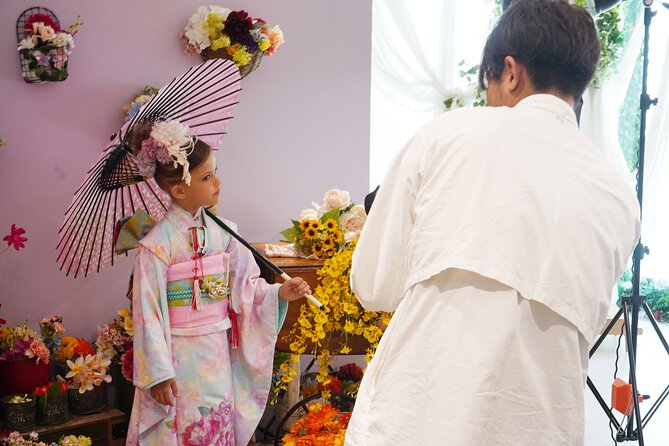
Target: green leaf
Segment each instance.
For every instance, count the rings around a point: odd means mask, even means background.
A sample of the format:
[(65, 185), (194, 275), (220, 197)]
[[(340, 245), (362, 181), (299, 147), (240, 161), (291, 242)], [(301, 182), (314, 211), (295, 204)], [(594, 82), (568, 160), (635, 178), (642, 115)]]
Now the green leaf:
[(211, 413), (211, 412), (210, 408), (200, 406), (198, 409), (201, 415), (204, 416), (205, 416)]
[(280, 234), (286, 239), (282, 241), (284, 241), (295, 242), (297, 239), (299, 235), (299, 229), (294, 226), (281, 231)]
[(53, 382), (49, 387), (46, 394), (47, 397), (54, 397), (59, 395), (63, 393), (62, 387), (60, 383), (61, 382)]
[(323, 223), (327, 221), (328, 219), (332, 219), (336, 221), (338, 221), (340, 214), (341, 213), (339, 209), (335, 209), (325, 213), (321, 216), (320, 221)]

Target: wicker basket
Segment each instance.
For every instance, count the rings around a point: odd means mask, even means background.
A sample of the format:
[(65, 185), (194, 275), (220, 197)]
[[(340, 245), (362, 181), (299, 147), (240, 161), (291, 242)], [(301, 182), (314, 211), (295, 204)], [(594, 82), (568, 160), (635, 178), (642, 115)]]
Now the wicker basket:
[[(28, 394), (22, 393), (18, 394), (8, 395), (0, 399), (0, 405), (4, 428), (8, 430), (23, 432), (29, 431), (35, 428), (36, 420), (36, 411), (35, 396)], [(9, 403), (10, 399), (15, 396), (30, 397), (30, 401), (21, 403)]]
[(68, 389), (68, 398), (70, 413), (75, 414), (82, 415), (95, 413), (100, 411), (108, 406), (107, 386), (104, 381), (100, 386), (94, 386), (93, 390), (87, 391), (83, 393), (79, 393), (78, 389), (74, 388)]
[(38, 398), (37, 409), (37, 424), (42, 425), (57, 425), (67, 422), (69, 418), (68, 405), (68, 393), (66, 392), (61, 393), (61, 394), (47, 398), (45, 404), (40, 400), (45, 397)]
[[(64, 81), (68, 76), (68, 60), (70, 47), (51, 48), (47, 47), (28, 49), (23, 49), (19, 51), (20, 62), (22, 75), (24, 80), (29, 83), (36, 83)], [(59, 25), (58, 19), (52, 11), (43, 7), (32, 7), (25, 10), (19, 17), (16, 25), (17, 39), (19, 43), (28, 36), (26, 29), (26, 25), (33, 14), (41, 14), (48, 15), (55, 23)]]
[[(260, 65), (262, 58), (263, 54), (259, 51), (252, 54), (250, 62), (244, 65), (238, 67), (239, 69), (241, 78), (248, 76), (252, 72)], [(229, 60), (232, 60), (231, 56), (229, 56), (225, 49), (212, 50), (208, 47), (201, 52), (201, 57), (204, 61), (217, 58), (221, 58)]]

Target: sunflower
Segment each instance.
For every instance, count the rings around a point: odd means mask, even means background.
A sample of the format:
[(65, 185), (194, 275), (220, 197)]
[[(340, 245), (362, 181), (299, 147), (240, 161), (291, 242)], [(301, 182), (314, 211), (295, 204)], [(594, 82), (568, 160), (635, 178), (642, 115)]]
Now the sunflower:
[(324, 249), (328, 250), (333, 248), (335, 240), (334, 239), (332, 236), (328, 236), (322, 241)]
[(323, 253), (323, 244), (320, 242), (316, 242), (312, 247), (312, 251), (316, 256), (321, 257)]
[(313, 229), (317, 230), (321, 228), (321, 224), (320, 221), (316, 220), (311, 220), (310, 224)]
[(310, 227), (304, 231), (304, 235), (307, 240), (312, 240), (317, 237), (318, 233), (318, 231), (312, 227)]
[(307, 230), (311, 225), (311, 221), (305, 219), (300, 222), (300, 228), (303, 230)]
[(336, 221), (333, 219), (328, 219), (324, 224), (325, 227), (330, 231), (334, 231), (337, 227), (338, 226)]

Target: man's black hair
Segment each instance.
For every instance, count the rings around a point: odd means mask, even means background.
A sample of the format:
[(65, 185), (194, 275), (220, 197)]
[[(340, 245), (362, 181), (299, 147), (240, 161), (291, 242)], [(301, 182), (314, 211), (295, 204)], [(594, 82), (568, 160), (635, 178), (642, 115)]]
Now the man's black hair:
[(514, 0), (512, 4), (502, 15), (488, 38), (483, 52), (479, 75), (479, 84), (482, 90), (487, 89), (487, 80), (499, 80), (504, 68), (504, 58), (509, 55), (525, 66), (533, 86), (538, 92), (554, 89), (577, 98), (581, 95), (594, 74), (600, 56), (600, 45), (593, 19), (589, 12), (584, 8), (569, 4), (566, 0)]

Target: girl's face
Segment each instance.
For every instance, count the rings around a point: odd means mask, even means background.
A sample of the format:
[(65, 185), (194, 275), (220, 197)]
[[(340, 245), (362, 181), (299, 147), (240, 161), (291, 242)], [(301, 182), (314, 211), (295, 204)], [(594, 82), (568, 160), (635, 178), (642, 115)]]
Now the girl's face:
[(201, 207), (208, 207), (218, 204), (219, 198), (221, 181), (216, 174), (217, 171), (216, 160), (212, 150), (207, 160), (196, 168), (190, 171), (191, 177), (191, 182), (190, 186), (183, 184), (176, 186), (181, 188), (182, 193), (174, 193), (174, 199), (181, 207), (193, 214)]

